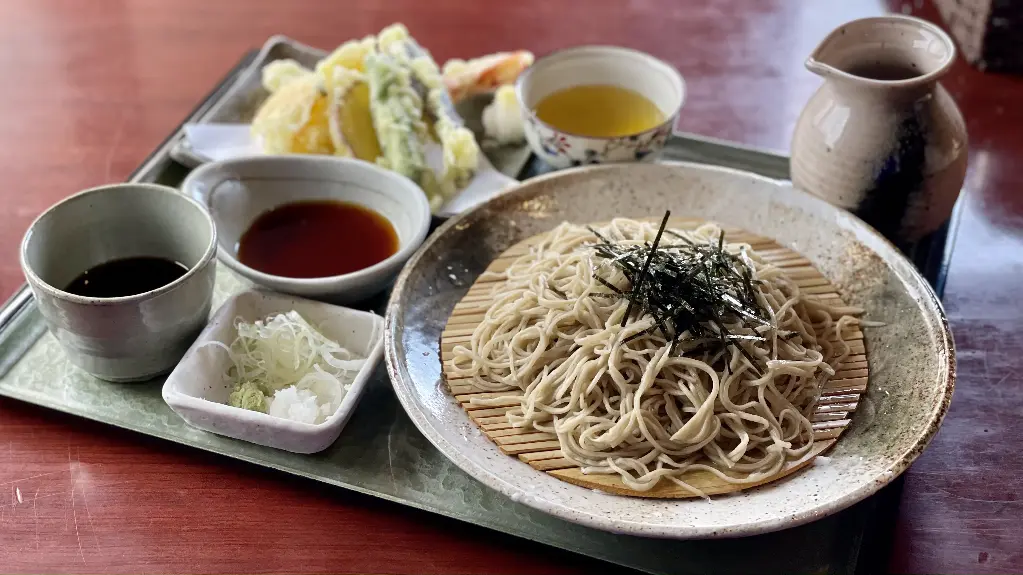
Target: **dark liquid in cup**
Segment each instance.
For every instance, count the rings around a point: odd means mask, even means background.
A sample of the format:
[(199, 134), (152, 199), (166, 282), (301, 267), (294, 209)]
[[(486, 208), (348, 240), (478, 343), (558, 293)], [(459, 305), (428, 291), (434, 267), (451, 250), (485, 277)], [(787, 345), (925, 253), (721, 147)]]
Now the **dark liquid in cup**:
[(845, 71), (852, 75), (867, 79), (883, 81), (898, 81), (911, 79), (920, 76), (921, 72), (917, 69), (909, 66), (879, 63), (863, 64), (849, 67)]
[(64, 291), (80, 296), (106, 298), (136, 295), (160, 288), (182, 277), (189, 269), (183, 265), (170, 259), (155, 257), (134, 257), (114, 260), (100, 264), (84, 272), (68, 285)]
[(369, 267), (386, 259), (398, 251), (399, 240), (393, 226), (385, 217), (368, 208), (350, 203), (328, 200), (312, 200), (282, 205), (260, 215), (240, 239), (238, 247), (238, 259), (244, 264), (263, 273), (290, 278), (317, 278), (341, 275)]

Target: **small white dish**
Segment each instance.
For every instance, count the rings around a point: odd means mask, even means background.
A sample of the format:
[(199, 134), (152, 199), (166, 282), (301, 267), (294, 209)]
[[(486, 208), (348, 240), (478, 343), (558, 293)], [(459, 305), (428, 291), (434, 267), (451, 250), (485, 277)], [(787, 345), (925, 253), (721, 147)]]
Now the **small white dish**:
[[(383, 318), (374, 314), (309, 300), (261, 291), (247, 291), (229, 298), (217, 311), (210, 322), (165, 381), (162, 391), (163, 400), (190, 425), (217, 434), (297, 453), (314, 453), (326, 449), (337, 439), (361, 398), (370, 376), (381, 360), (383, 347)], [(250, 322), (294, 310), (324, 335), (366, 360), (335, 413), (319, 424), (302, 423), (231, 406), (226, 403), (231, 390), (222, 377), (229, 365), (229, 358), (221, 348), (204, 345), (215, 340), (230, 346), (237, 334), (236, 322), (239, 318)]]
[[(685, 100), (685, 83), (679, 72), (671, 65), (651, 55), (631, 49), (611, 46), (580, 46), (555, 52), (539, 59), (518, 77), (516, 89), (523, 117), (527, 142), (535, 154), (556, 169), (589, 164), (617, 162), (632, 162), (655, 158), (670, 135)], [(540, 120), (533, 110), (543, 98), (555, 92), (579, 85), (615, 85), (638, 92), (659, 108), (665, 119), (660, 125), (636, 134), (609, 138), (588, 137), (560, 130)]]
[[(252, 282), (276, 291), (343, 304), (364, 300), (387, 287), (407, 260), (422, 242), (428, 232), (431, 216), (427, 198), (417, 185), (403, 176), (363, 161), (327, 156), (289, 155), (285, 156), (252, 156), (208, 163), (194, 170), (182, 184), (182, 191), (207, 207), (216, 223), (220, 261)], [(374, 265), (351, 273), (321, 278), (292, 278), (268, 274), (249, 267), (237, 259), (239, 240), (259, 215), (279, 206), (300, 201), (325, 199), (343, 201), (366, 207), (381, 215), (391, 223), (398, 237), (399, 247), (395, 254)], [(323, 250), (359, 249), (359, 246), (323, 246)]]

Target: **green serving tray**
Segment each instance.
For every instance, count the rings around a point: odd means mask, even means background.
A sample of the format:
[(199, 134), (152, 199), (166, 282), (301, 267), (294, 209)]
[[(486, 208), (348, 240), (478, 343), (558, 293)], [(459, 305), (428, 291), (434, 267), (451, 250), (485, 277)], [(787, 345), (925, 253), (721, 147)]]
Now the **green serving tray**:
[[(366, 394), (338, 441), (329, 449), (317, 455), (299, 455), (218, 436), (187, 426), (161, 399), (161, 380), (146, 384), (120, 385), (99, 381), (72, 367), (46, 328), (28, 290), (24, 287), (0, 309), (0, 395), (75, 415), (333, 485), (651, 573), (844, 573), (871, 572), (884, 569), (886, 536), (898, 498), (899, 482), (881, 493), (845, 511), (798, 528), (742, 539), (699, 541), (658, 540), (612, 534), (566, 522), (510, 500), (482, 485), (448, 461), (419, 433), (396, 401), (383, 364), (375, 373)], [(664, 158), (731, 166), (780, 179), (788, 178), (788, 157), (697, 136), (678, 134), (669, 141)], [(189, 170), (171, 159), (169, 153), (181, 136), (179, 127), (132, 176), (131, 180), (178, 186)], [(255, 51), (246, 56), (185, 121), (199, 120), (255, 56)], [(215, 306), (247, 285), (223, 265), (218, 272)], [(528, 176), (544, 170), (533, 162), (522, 173)], [(368, 306), (382, 309), (382, 299)]]

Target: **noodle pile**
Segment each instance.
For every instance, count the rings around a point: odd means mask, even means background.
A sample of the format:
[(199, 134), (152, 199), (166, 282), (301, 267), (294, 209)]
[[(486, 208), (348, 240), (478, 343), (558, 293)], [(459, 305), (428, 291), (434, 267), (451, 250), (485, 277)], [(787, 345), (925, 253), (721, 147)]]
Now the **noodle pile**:
[[(749, 484), (778, 473), (787, 462), (805, 456), (813, 445), (812, 415), (823, 386), (850, 353), (842, 331), (858, 324), (857, 309), (832, 307), (803, 296), (795, 282), (745, 244), (723, 243), (724, 248), (748, 268), (755, 285), (755, 298), (768, 317), (764, 324), (753, 327), (737, 318), (724, 319), (722, 325), (737, 338), (749, 337), (736, 346), (693, 341), (689, 330), (679, 335), (676, 347), (647, 312), (622, 322), (631, 303), (610, 288), (630, 289), (623, 271), (595, 254), (596, 235), (585, 227), (564, 223), (549, 233), (542, 243), (512, 263), (495, 286), (491, 305), (467, 345), (453, 348), (454, 375), (470, 378), (476, 387), (489, 392), (521, 391), (520, 405), (507, 412), (512, 426), (556, 434), (563, 456), (589, 474), (616, 474), (628, 489), (649, 491), (664, 478), (698, 495), (704, 495), (683, 478), (690, 471), (707, 471), (729, 483)], [(659, 228), (647, 222), (619, 219), (595, 231), (624, 246), (641, 246), (654, 240)], [(692, 231), (673, 230), (675, 237), (697, 244), (718, 244), (721, 230), (711, 223)], [(474, 399), (476, 405), (499, 405), (508, 398)]]

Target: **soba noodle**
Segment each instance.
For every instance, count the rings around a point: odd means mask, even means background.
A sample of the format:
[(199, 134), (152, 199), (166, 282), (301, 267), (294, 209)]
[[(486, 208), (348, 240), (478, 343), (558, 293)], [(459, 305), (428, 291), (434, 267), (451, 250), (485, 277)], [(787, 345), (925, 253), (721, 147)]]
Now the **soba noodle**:
[[(777, 473), (788, 461), (803, 457), (813, 447), (812, 415), (824, 384), (851, 351), (841, 332), (857, 322), (854, 308), (834, 308), (802, 295), (796, 283), (745, 244), (725, 243), (725, 248), (749, 267), (757, 281), (756, 295), (770, 322), (754, 330), (764, 341), (745, 341), (741, 344), (760, 365), (756, 367), (734, 346), (713, 346), (700, 351), (672, 352), (672, 344), (661, 331), (649, 330), (656, 321), (646, 314), (621, 325), (629, 303), (596, 280), (597, 271), (612, 284), (628, 290), (626, 275), (594, 255), (595, 235), (585, 227), (564, 223), (549, 233), (544, 241), (513, 262), (494, 287), (493, 302), (472, 335), (469, 346), (454, 346), (453, 363), (457, 375), (469, 377), (478, 389), (493, 392), (521, 390), (520, 404), (506, 414), (512, 426), (556, 434), (563, 456), (587, 473), (617, 475), (630, 490), (648, 491), (665, 478), (700, 496), (700, 490), (685, 481), (685, 473), (702, 470), (733, 484), (753, 483)], [(648, 222), (618, 219), (596, 231), (624, 245), (642, 245), (653, 240), (658, 227)], [(693, 242), (718, 244), (719, 228), (708, 223), (693, 231), (673, 230)], [(738, 320), (724, 324), (731, 333), (752, 333), (748, 325)], [(506, 398), (472, 400), (477, 405), (506, 405)]]

